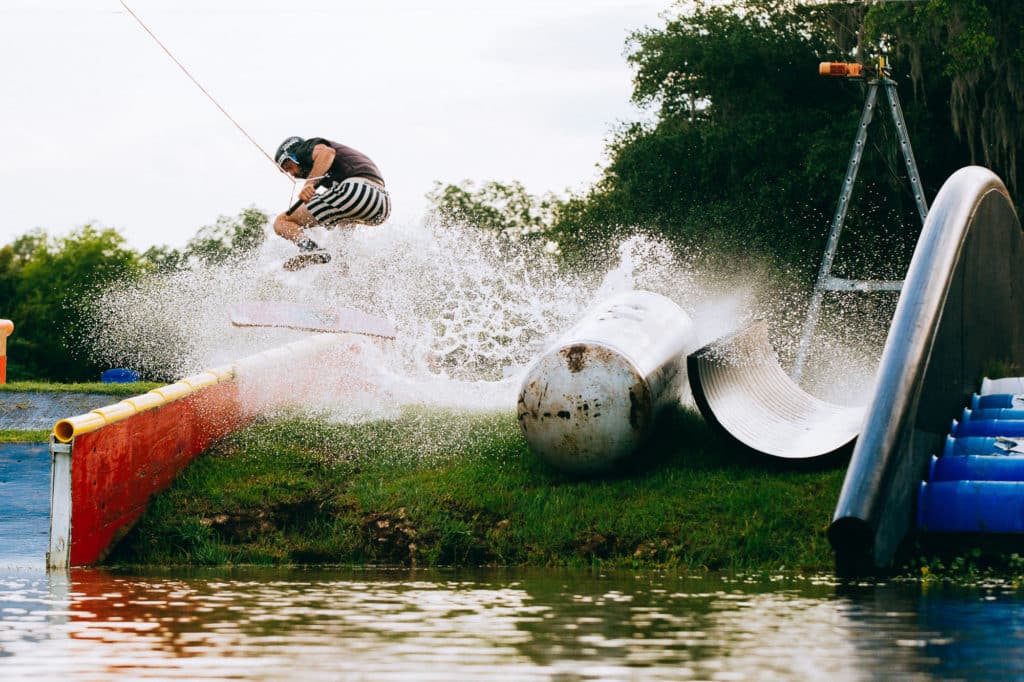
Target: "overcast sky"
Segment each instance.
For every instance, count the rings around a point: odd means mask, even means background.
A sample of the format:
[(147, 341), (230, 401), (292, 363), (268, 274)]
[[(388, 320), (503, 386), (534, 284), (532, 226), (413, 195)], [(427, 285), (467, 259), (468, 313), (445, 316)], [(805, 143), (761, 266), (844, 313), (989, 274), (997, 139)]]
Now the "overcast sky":
[[(364, 151), (379, 164), (393, 197), (393, 221), (412, 222), (421, 219), (432, 182), (519, 180), (534, 194), (584, 189), (596, 179), (610, 131), (620, 122), (643, 117), (630, 103), (632, 72), (622, 55), (627, 34), (646, 26), (660, 26), (672, 0), (286, 0), (127, 0), (130, 7), (222, 106), (270, 154), (289, 135), (329, 137)], [(0, 224), (0, 246), (36, 226), (58, 235), (87, 223), (118, 228), (135, 249), (157, 244), (181, 246), (204, 225), (253, 205), (274, 215), (289, 204), (293, 185), (189, 80), (117, 0), (2, 0), (0, 7), (0, 139), (4, 140), (0, 179), (6, 213)]]

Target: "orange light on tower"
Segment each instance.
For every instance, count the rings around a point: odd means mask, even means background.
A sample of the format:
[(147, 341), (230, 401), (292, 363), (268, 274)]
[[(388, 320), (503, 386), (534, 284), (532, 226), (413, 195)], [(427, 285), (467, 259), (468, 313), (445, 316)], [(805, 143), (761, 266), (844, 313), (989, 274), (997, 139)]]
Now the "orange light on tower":
[(819, 75), (831, 77), (837, 77), (858, 78), (862, 77), (863, 66), (857, 63), (837, 62), (821, 62), (819, 66)]
[(6, 351), (6, 343), (7, 337), (14, 331), (14, 325), (12, 321), (4, 319), (0, 319), (0, 384), (6, 384), (6, 366), (7, 362)]

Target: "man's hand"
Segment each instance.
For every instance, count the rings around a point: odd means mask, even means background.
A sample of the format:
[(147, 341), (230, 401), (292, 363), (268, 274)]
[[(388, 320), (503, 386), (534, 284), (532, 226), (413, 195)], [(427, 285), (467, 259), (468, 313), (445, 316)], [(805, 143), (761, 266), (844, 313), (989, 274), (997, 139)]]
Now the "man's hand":
[(298, 195), (304, 202), (308, 202), (314, 195), (319, 179), (326, 175), (334, 161), (336, 154), (334, 149), (324, 144), (317, 144), (312, 151), (313, 166), (306, 176), (310, 178)]

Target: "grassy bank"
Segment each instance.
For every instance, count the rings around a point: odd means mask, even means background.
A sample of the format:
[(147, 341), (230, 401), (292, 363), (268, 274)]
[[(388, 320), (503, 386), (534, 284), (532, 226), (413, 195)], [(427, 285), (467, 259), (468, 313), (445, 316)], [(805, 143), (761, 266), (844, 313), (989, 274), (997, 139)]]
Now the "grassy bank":
[(37, 442), (44, 443), (48, 441), (51, 430), (0, 429), (0, 443), (23, 442)]
[(166, 384), (154, 382), (116, 383), (87, 382), (81, 383), (56, 383), (40, 381), (17, 381), (0, 384), (0, 392), (29, 392), (86, 393), (126, 397), (139, 395)]
[(843, 467), (825, 471), (782, 471), (723, 444), (697, 415), (680, 410), (666, 419), (659, 437), (629, 470), (596, 480), (577, 480), (553, 470), (528, 451), (512, 413), (472, 415), (409, 408), (396, 419), (351, 426), (305, 418), (261, 422), (228, 438), (194, 463), (171, 489), (156, 498), (145, 516), (108, 559), (110, 564), (279, 564), (306, 563), (451, 565), (672, 566), (682, 570), (759, 569), (830, 570), (833, 558), (825, 534), (842, 481)]

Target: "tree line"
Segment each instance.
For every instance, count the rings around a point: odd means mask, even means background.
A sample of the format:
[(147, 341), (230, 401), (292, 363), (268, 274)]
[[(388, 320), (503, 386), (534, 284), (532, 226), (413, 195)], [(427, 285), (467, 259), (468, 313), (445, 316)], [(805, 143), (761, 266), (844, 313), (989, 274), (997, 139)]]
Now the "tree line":
[[(640, 227), (682, 246), (710, 246), (762, 254), (810, 280), (819, 263), (865, 99), (867, 81), (818, 77), (820, 61), (850, 61), (871, 65), (885, 56), (896, 82), (920, 174), (929, 202), (951, 173), (968, 164), (986, 165), (1002, 177), (1019, 207), (1024, 196), (1024, 4), (1006, 0), (927, 0), (893, 3), (812, 3), (783, 0), (747, 0), (726, 5), (683, 1), (663, 26), (636, 31), (627, 42), (626, 57), (636, 71), (632, 101), (652, 115), (649, 122), (622, 123), (607, 144), (608, 161), (598, 182), (585, 193), (565, 199), (529, 196), (521, 185), (471, 182), (436, 187), (433, 196), (443, 216), (455, 221), (470, 217), (501, 231), (555, 243), (565, 259), (600, 257), (614, 238)], [(840, 250), (860, 277), (900, 277), (921, 227), (895, 131), (880, 93)], [(891, 263), (877, 254), (902, 254)]]
[[(895, 3), (809, 3), (790, 0), (746, 0), (726, 5), (687, 0), (672, 7), (662, 25), (637, 31), (627, 40), (625, 57), (635, 70), (633, 102), (649, 115), (641, 122), (621, 122), (607, 143), (607, 161), (596, 184), (579, 194), (531, 196), (520, 183), (482, 182), (438, 183), (429, 195), (435, 220), (494, 230), (518, 242), (536, 242), (537, 248), (569, 265), (610, 255), (614, 241), (635, 230), (651, 232), (682, 248), (699, 247), (763, 256), (810, 281), (819, 263), (865, 97), (866, 81), (818, 77), (819, 61), (852, 61), (871, 65), (886, 57), (898, 88), (920, 174), (929, 202), (950, 173), (970, 163), (988, 166), (1003, 178), (1019, 208), (1024, 194), (1024, 5), (1010, 0), (925, 0)], [(205, 263), (218, 263), (261, 245), (269, 217), (254, 208), (201, 229), (183, 250), (158, 247), (134, 253), (115, 230), (86, 226), (59, 240), (36, 229), (0, 249), (0, 316), (14, 319), (18, 327), (9, 344), (9, 378), (96, 379), (99, 369), (73, 347), (80, 319), (76, 302), (108, 282)], [(879, 110), (871, 127), (837, 263), (837, 273), (857, 277), (900, 277), (921, 227), (894, 131), (886, 112)]]
[(254, 208), (248, 208), (233, 217), (222, 216), (213, 225), (202, 227), (183, 249), (156, 246), (140, 253), (128, 247), (125, 238), (115, 229), (86, 225), (62, 237), (55, 237), (40, 229), (32, 230), (0, 248), (0, 317), (13, 320), (17, 328), (7, 343), (8, 380), (98, 381), (103, 369), (79, 346), (90, 298), (112, 282), (127, 282), (150, 273), (166, 272), (201, 265), (212, 265), (243, 257), (259, 247), (265, 238), (268, 215)]

